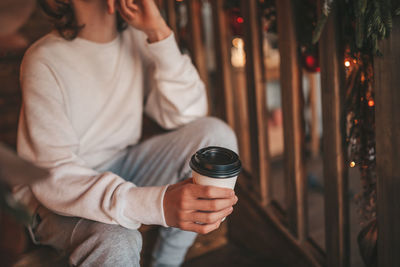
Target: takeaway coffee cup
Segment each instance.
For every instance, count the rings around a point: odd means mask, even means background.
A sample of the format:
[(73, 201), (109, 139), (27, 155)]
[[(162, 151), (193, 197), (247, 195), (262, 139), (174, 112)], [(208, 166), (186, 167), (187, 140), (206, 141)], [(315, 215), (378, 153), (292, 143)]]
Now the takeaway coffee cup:
[(214, 186), (234, 189), (237, 177), (241, 170), (241, 163), (238, 155), (233, 151), (226, 148), (214, 146), (210, 146), (199, 150), (193, 155), (190, 162), (190, 166), (193, 172), (194, 183), (209, 186)]
[(193, 177), (194, 183), (209, 186), (214, 186), (234, 189), (237, 177), (241, 170), (241, 163), (238, 155), (233, 151), (226, 148), (214, 146), (210, 146), (199, 150), (193, 155), (190, 162), (190, 166), (193, 172)]

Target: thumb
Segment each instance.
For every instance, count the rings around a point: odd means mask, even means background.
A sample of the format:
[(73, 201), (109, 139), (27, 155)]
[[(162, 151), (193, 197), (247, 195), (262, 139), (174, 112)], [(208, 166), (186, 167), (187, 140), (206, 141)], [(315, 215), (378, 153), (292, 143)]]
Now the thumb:
[(194, 183), (193, 180), (193, 178), (189, 178), (184, 180), (181, 182), (183, 184)]

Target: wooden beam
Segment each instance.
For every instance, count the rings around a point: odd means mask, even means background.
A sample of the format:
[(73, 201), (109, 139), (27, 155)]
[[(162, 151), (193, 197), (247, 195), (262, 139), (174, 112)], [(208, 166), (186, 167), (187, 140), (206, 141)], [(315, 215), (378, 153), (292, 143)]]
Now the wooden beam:
[(163, 0), (155, 0), (155, 2), (159, 10), (160, 9), (161, 10), (163, 6)]
[(234, 105), (233, 96), (232, 79), (229, 46), (230, 37), (228, 31), (228, 26), (226, 22), (226, 17), (224, 9), (224, 0), (211, 0), (214, 28), (214, 41), (217, 69), (219, 71), (218, 78), (218, 83), (214, 95), (214, 99), (217, 110), (217, 114), (224, 118), (233, 129), (235, 128)]
[(202, 80), (206, 86), (209, 103), (209, 113), (214, 115), (212, 96), (209, 90), (208, 75), (206, 60), (204, 43), (202, 29), (202, 25), (201, 4), (200, 0), (191, 0), (189, 1), (185, 1), (187, 9), (188, 19), (189, 25), (188, 31), (190, 35), (189, 41), (190, 43), (190, 50), (192, 58)]
[(338, 16), (334, 7), (322, 34), (319, 46), (321, 65), (321, 88), (323, 123), (323, 155), (324, 171), (325, 205), (325, 223), (327, 259), (327, 267), (342, 267), (349, 266), (349, 217), (347, 163), (346, 151), (344, 150), (343, 135), (345, 127), (344, 122), (344, 61), (342, 48), (340, 44), (338, 21)]
[(262, 42), (260, 24), (261, 24), (258, 4), (258, 0), (241, 0), (241, 8), (243, 12), (245, 30), (244, 31), (246, 62), (246, 69), (248, 112), (248, 120), (250, 128), (250, 143), (252, 158), (252, 170), (256, 184), (255, 188), (259, 188), (260, 192), (261, 202), (265, 205), (269, 203), (271, 199), (271, 182), (269, 178), (269, 160), (268, 137), (268, 117), (266, 103), (266, 90), (263, 77), (263, 63)]
[[(273, 203), (267, 207), (260, 206), (258, 201), (252, 192), (247, 191), (239, 184), (235, 189), (240, 201), (234, 206), (234, 211), (228, 218), (228, 228), (229, 240), (246, 248), (252, 251), (258, 252), (272, 260), (276, 260), (276, 266), (316, 267), (324, 266), (322, 262), (323, 256), (313, 245), (306, 242), (304, 246), (299, 246), (298, 242), (278, 218), (277, 213), (279, 213), (275, 208)], [(256, 266), (266, 266), (262, 261)]]
[(304, 150), (304, 134), (303, 101), (301, 77), (298, 55), (298, 47), (295, 28), (293, 8), (291, 0), (281, 0), (276, 2), (278, 31), (278, 44), (281, 58), (280, 62), (280, 77), (282, 97), (283, 124), (284, 126), (285, 176), (286, 196), (289, 227), (291, 231), (298, 239), (302, 245), (307, 239), (307, 217), (306, 184)]
[(374, 61), (376, 107), (376, 131), (377, 187), (377, 194), (378, 246), (378, 266), (384, 267), (395, 266), (400, 266), (400, 200), (400, 103), (400, 77), (399, 73), (400, 67), (400, 18), (396, 16), (393, 20), (393, 30), (390, 37), (386, 40), (382, 41), (380, 45), (384, 57), (376, 57)]
[(165, 2), (164, 1), (166, 12), (167, 18), (167, 22), (169, 26), (173, 31), (175, 35), (175, 38), (178, 38), (177, 24), (176, 7), (175, 5), (176, 1), (177, 0), (164, 0)]
[(316, 73), (312, 73), (308, 72), (306, 74), (309, 84), (309, 104), (311, 111), (310, 131), (311, 135), (311, 150), (313, 158), (319, 157), (320, 153), (320, 136), (319, 132), (320, 126), (318, 112), (318, 100), (317, 96), (318, 84), (317, 80)]

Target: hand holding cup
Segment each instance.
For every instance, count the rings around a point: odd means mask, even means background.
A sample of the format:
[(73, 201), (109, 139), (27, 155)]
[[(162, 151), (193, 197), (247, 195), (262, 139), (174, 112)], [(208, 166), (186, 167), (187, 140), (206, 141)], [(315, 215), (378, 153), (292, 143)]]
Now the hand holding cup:
[(218, 228), (220, 224), (233, 210), (233, 206), (238, 200), (233, 190), (238, 176), (241, 170), (241, 163), (237, 154), (229, 149), (218, 147), (208, 147), (199, 150), (191, 157), (190, 166), (193, 171), (193, 178), (174, 185), (169, 186), (165, 194), (164, 201), (164, 209), (166, 221), (169, 226), (177, 227), (183, 230), (193, 231), (198, 233), (205, 234)]
[(182, 182), (169, 186), (164, 197), (164, 212), (167, 225), (179, 228), (183, 230), (196, 232), (202, 234), (208, 233), (218, 228), (223, 218), (229, 215), (233, 210), (233, 205), (235, 205), (238, 200), (232, 189), (215, 187), (216, 186), (206, 186), (194, 184), (192, 179), (189, 179)]

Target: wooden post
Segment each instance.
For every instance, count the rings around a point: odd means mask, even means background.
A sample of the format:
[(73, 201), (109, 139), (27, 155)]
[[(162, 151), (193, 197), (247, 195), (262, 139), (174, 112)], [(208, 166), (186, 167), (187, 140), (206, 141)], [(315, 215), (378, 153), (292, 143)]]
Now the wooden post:
[(385, 267), (400, 266), (400, 171), (400, 92), (399, 88), (400, 84), (400, 18), (396, 16), (393, 20), (393, 30), (389, 38), (381, 42), (380, 47), (384, 57), (376, 57), (374, 62), (376, 109), (376, 131), (377, 187), (377, 211), (378, 233), (378, 266)]
[(177, 25), (176, 11), (175, 2), (177, 0), (164, 0), (165, 2), (166, 13), (167, 17), (167, 21), (169, 26), (173, 31), (175, 35), (175, 38), (178, 38)]
[(206, 62), (204, 43), (203, 39), (202, 28), (201, 4), (199, 0), (191, 0), (185, 2), (187, 7), (188, 15), (188, 19), (189, 25), (188, 29), (190, 36), (190, 50), (192, 58), (201, 78), (205, 85), (207, 90), (208, 100), (210, 110), (209, 113), (214, 114), (212, 96), (209, 90), (208, 76), (208, 72)]
[(316, 77), (317, 74), (308, 72), (306, 75), (307, 79), (308, 77), (309, 87), (309, 104), (311, 111), (310, 134), (311, 132), (311, 150), (313, 158), (315, 158), (319, 156), (320, 152), (320, 140), (319, 129), (318, 104), (317, 93), (318, 87), (318, 83)]
[(269, 175), (269, 161), (268, 138), (268, 119), (266, 103), (266, 91), (263, 78), (263, 65), (262, 42), (260, 26), (260, 17), (258, 13), (258, 0), (242, 0), (241, 5), (243, 12), (245, 31), (246, 72), (247, 88), (248, 114), (248, 120), (250, 128), (250, 144), (252, 156), (252, 169), (253, 177), (257, 179), (255, 188), (260, 188), (261, 202), (265, 205), (269, 203), (271, 198), (271, 189)]
[(320, 45), (321, 75), (321, 89), (323, 120), (323, 151), (324, 173), (325, 203), (325, 223), (327, 259), (327, 267), (342, 267), (349, 266), (349, 232), (348, 189), (346, 155), (343, 144), (344, 122), (344, 63), (343, 52), (340, 45), (338, 21), (335, 7), (329, 17), (321, 36)]
[(223, 6), (225, 1), (221, 0), (213, 0), (211, 3), (213, 11), (214, 35), (217, 69), (221, 72), (218, 76), (218, 84), (214, 94), (214, 100), (216, 104), (216, 108), (217, 114), (226, 119), (229, 125), (234, 129), (235, 127), (234, 108), (233, 95), (232, 83), (231, 66), (229, 54), (229, 34), (227, 28), (225, 12)]
[(302, 245), (307, 239), (307, 213), (306, 190), (305, 164), (304, 157), (304, 131), (303, 102), (301, 76), (298, 55), (298, 44), (297, 44), (293, 10), (291, 0), (276, 0), (278, 32), (278, 44), (281, 58), (280, 69), (280, 77), (282, 96), (282, 104), (284, 131), (284, 137), (286, 192), (287, 210), (289, 226), (290, 231), (296, 236)]
[(155, 2), (159, 10), (160, 9), (161, 10), (163, 6), (163, 0), (155, 0)]
[[(233, 75), (234, 91), (233, 97), (234, 95), (235, 119), (235, 129), (238, 135), (238, 139), (239, 147), (243, 169), (249, 173), (253, 177), (258, 177), (258, 168), (254, 170), (254, 164), (253, 159), (252, 148), (250, 144), (251, 140), (250, 132), (251, 132), (249, 123), (249, 113), (247, 97), (247, 91), (245, 68), (233, 68), (232, 71)], [(260, 192), (259, 185), (252, 183), (250, 179), (246, 185), (250, 190), (254, 190), (258, 193)], [(253, 179), (253, 181), (257, 181), (257, 179)], [(239, 180), (240, 183), (244, 180)]]

